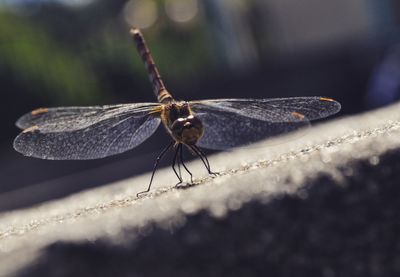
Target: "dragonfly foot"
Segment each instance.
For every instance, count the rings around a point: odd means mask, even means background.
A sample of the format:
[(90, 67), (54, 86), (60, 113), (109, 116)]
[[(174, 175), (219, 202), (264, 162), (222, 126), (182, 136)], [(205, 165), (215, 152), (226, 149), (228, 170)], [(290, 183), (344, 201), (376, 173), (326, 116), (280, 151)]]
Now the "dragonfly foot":
[(143, 197), (144, 195), (145, 194), (149, 192), (148, 190), (144, 191), (143, 191), (136, 194), (136, 197), (139, 198)]
[(196, 183), (189, 183), (185, 182), (185, 183), (178, 184), (174, 187), (177, 189), (188, 189), (196, 185)]
[(219, 176), (220, 174), (220, 172), (216, 172), (210, 171), (208, 173), (211, 175), (215, 176)]
[(182, 182), (184, 181), (181, 181), (179, 182), (175, 185), (176, 186), (174, 187), (179, 189), (184, 187), (188, 184), (184, 183)]

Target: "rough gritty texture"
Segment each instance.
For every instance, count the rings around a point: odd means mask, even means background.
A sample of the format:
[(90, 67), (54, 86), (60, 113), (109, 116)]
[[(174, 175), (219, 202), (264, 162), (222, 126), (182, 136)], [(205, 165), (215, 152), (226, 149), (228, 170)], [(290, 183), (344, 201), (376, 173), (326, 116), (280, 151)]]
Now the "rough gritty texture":
[[(144, 198), (136, 199), (135, 194), (145, 186), (149, 176), (145, 175), (28, 209), (0, 215), (0, 273), (4, 275), (13, 273), (19, 276), (204, 276), (244, 276), (255, 275), (288, 276), (397, 276), (400, 272), (399, 214), (400, 178), (400, 113), (397, 105), (385, 109), (355, 117), (338, 120), (317, 126), (301, 136), (284, 144), (265, 142), (253, 147), (215, 155), (209, 159), (215, 170), (222, 172), (221, 176), (200, 178), (189, 189), (173, 189), (175, 181), (168, 168), (159, 172), (153, 192)], [(205, 176), (199, 161), (189, 164), (197, 176)]]

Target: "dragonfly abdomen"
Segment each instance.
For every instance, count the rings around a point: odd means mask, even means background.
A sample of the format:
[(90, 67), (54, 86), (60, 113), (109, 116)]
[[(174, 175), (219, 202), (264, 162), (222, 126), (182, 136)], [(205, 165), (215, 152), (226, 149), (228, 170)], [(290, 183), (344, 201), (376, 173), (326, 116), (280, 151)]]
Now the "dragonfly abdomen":
[(134, 28), (130, 31), (138, 51), (144, 63), (149, 76), (149, 78), (152, 84), (154, 92), (157, 98), (160, 103), (168, 103), (174, 100), (171, 95), (166, 89), (159, 72), (156, 66), (149, 49), (146, 44), (145, 40), (139, 29)]

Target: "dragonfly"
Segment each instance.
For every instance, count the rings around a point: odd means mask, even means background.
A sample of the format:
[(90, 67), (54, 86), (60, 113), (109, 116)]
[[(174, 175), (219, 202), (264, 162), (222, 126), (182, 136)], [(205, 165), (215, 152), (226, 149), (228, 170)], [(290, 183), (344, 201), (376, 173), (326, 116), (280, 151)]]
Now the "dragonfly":
[(330, 98), (322, 96), (257, 99), (218, 99), (187, 101), (177, 101), (166, 88), (141, 31), (136, 28), (131, 28), (130, 33), (147, 71), (153, 90), (158, 102), (150, 103), (137, 103), (97, 106), (38, 108), (24, 115), (17, 120), (16, 124), (22, 131), (15, 139), (13, 145), (15, 150), (26, 156), (52, 160), (83, 160), (103, 158), (127, 151), (141, 144), (154, 133), (161, 123), (172, 139), (156, 158), (149, 183), (146, 190), (139, 192), (137, 196), (150, 191), (154, 176), (160, 161), (171, 148), (175, 150), (172, 164), (172, 168), (179, 181), (178, 185), (183, 182), (181, 166), (189, 173), (192, 182), (193, 175), (185, 164), (182, 152), (185, 147), (190, 153), (199, 157), (209, 174), (217, 174), (211, 170), (207, 156), (202, 149), (223, 150), (248, 144), (307, 126), (314, 120), (324, 118), (339, 112), (341, 107), (340, 103)]

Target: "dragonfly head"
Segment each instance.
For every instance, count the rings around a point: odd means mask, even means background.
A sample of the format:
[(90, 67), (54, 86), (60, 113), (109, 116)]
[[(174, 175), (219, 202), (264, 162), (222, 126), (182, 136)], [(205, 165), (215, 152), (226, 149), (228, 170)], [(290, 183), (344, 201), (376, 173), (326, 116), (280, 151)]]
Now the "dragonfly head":
[(171, 127), (172, 134), (177, 141), (189, 145), (195, 145), (202, 136), (204, 132), (204, 128), (202, 123), (199, 118), (191, 114), (186, 117), (181, 117), (174, 121)]

